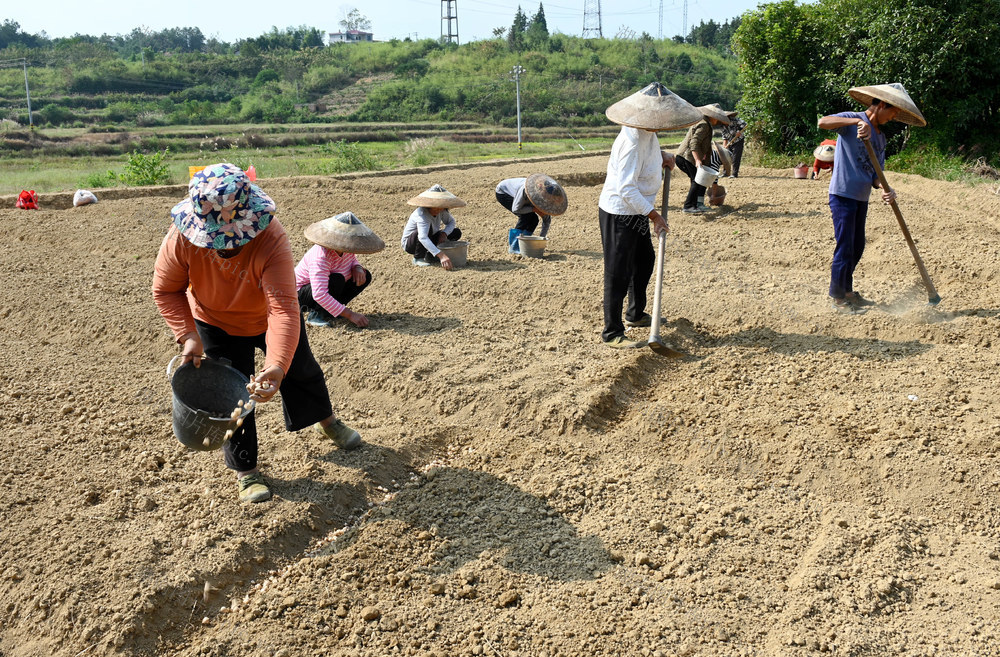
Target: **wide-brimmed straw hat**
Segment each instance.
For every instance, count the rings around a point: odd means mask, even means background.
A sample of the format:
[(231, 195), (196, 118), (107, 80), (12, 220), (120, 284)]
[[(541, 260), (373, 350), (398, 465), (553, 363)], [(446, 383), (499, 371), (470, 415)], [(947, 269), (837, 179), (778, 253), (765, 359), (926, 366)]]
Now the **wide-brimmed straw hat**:
[(900, 109), (899, 112), (894, 119), (912, 126), (926, 127), (925, 119), (901, 83), (892, 83), (880, 85), (850, 88), (848, 92), (850, 96), (867, 107), (878, 99)]
[(568, 206), (568, 200), (562, 186), (552, 178), (544, 174), (536, 173), (527, 177), (525, 181), (525, 193), (532, 205), (539, 210), (548, 215), (555, 216), (563, 214)]
[(724, 169), (727, 171), (731, 170), (732, 166), (732, 156), (728, 149), (724, 148), (717, 142), (713, 142), (714, 148)]
[(812, 151), (815, 158), (820, 161), (829, 163), (834, 161), (835, 151), (836, 150), (835, 146), (828, 144), (822, 144)]
[(722, 109), (718, 103), (715, 103), (698, 107), (697, 110), (701, 112), (703, 116), (714, 118), (724, 124), (728, 125), (731, 121), (726, 111)]
[[(276, 210), (275, 202), (256, 185), (252, 183), (247, 175), (240, 167), (225, 162), (207, 166), (192, 177), (189, 183), (189, 197), (172, 207), (171, 217), (178, 230), (195, 246), (219, 250), (236, 248), (249, 242), (269, 225)], [(224, 209), (234, 211), (231, 218), (224, 220), (221, 215)]]
[(408, 200), (407, 204), (418, 207), (439, 208), (448, 209), (462, 207), (468, 205), (465, 201), (448, 191), (439, 184), (435, 184), (424, 192)]
[(606, 116), (613, 122), (629, 127), (647, 130), (668, 130), (685, 128), (701, 120), (701, 114), (694, 106), (672, 92), (659, 82), (655, 82), (606, 108)]
[(307, 239), (322, 246), (342, 253), (367, 254), (379, 252), (385, 248), (385, 242), (351, 212), (344, 212), (337, 215), (309, 225), (304, 232)]

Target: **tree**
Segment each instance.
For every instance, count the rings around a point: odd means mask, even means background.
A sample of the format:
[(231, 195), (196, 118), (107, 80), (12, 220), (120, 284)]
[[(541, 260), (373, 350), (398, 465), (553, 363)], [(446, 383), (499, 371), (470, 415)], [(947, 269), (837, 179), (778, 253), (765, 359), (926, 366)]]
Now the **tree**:
[[(996, 56), (996, 43), (1000, 42), (1000, 26), (993, 16), (997, 4), (966, 0), (883, 0), (875, 4), (864, 0), (819, 0), (816, 4), (797, 6), (794, 0), (785, 0), (745, 13), (731, 43), (739, 59), (740, 81), (745, 92), (738, 109), (750, 120), (749, 132), (769, 150), (790, 152), (814, 145), (823, 134), (816, 128), (816, 116), (861, 107), (845, 94), (850, 87), (900, 81), (926, 117), (929, 127), (912, 131), (913, 139), (936, 142), (947, 150), (974, 152), (979, 146), (994, 143), (1000, 134), (1000, 127), (995, 119), (1000, 107), (1000, 62)], [(890, 151), (903, 143), (901, 137), (890, 141)]]
[(352, 8), (345, 16), (345, 18), (339, 21), (340, 26), (345, 32), (354, 30), (363, 31), (371, 31), (372, 22), (366, 16), (362, 15), (357, 8)]
[(512, 25), (507, 34), (507, 40), (509, 49), (514, 52), (521, 52), (524, 48), (524, 36), (527, 26), (527, 18), (519, 6)]
[(525, 41), (529, 48), (539, 50), (544, 49), (549, 41), (549, 34), (542, 4), (540, 3), (537, 11), (526, 30), (525, 35)]

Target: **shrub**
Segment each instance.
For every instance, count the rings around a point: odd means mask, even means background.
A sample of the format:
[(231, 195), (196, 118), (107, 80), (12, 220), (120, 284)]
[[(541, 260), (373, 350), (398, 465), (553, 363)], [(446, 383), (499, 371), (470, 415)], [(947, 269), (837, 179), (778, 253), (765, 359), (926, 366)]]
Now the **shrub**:
[(169, 181), (169, 177), (164, 159), (168, 153), (168, 148), (161, 152), (157, 151), (147, 156), (137, 150), (128, 154), (123, 173), (116, 175), (117, 180), (128, 186), (143, 186), (163, 184)]

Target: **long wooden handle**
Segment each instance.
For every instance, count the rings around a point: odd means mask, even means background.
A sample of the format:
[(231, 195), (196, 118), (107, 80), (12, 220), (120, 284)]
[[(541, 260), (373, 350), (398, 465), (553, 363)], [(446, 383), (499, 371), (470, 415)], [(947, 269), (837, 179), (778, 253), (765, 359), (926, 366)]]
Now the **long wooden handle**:
[[(930, 278), (913, 240), (895, 199), (890, 204), (902, 232), (913, 257), (928, 293), (928, 301), (932, 304), (940, 303), (941, 299)], [(880, 181), (883, 191), (888, 191), (890, 187), (879, 163), (873, 147), (869, 138), (863, 139), (870, 160)]]
[[(658, 241), (655, 284), (650, 335), (650, 341), (659, 339), (661, 308), (661, 296), (663, 276), (666, 233), (665, 231), (658, 234)], [(667, 218), (667, 210), (671, 170), (667, 169), (664, 173), (664, 178), (662, 194), (661, 213), (666, 224)]]

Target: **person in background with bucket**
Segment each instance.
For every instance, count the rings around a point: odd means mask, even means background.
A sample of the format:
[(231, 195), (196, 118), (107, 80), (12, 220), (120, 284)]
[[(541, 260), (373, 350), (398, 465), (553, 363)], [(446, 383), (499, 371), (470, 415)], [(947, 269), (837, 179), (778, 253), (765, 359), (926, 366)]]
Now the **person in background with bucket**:
[[(210, 165), (194, 175), (189, 184), (189, 196), (171, 209), (172, 224), (162, 243), (155, 264), (152, 292), (155, 303), (182, 348), (183, 362), (199, 367), (202, 358), (225, 359), (251, 380), (248, 388), (255, 403), (266, 402), (281, 388), (286, 429), (294, 432), (313, 425), (340, 448), (351, 449), (360, 445), (360, 434), (334, 417), (324, 375), (310, 350), (297, 301), (292, 254), (288, 237), (282, 225), (274, 217), (275, 203), (235, 165), (222, 163)], [(253, 412), (223, 447), (225, 464), (237, 474), (240, 501), (259, 502), (269, 499), (272, 493), (258, 467), (258, 440)], [(258, 347), (266, 353), (263, 370), (255, 375), (255, 351)]]
[[(607, 118), (623, 126), (614, 142), (608, 162), (606, 178), (599, 200), (599, 220), (604, 260), (604, 291), (603, 300), (604, 322), (602, 341), (611, 348), (637, 348), (647, 343), (625, 339), (625, 326), (651, 326), (652, 316), (645, 312), (647, 288), (655, 265), (655, 254), (650, 238), (650, 222), (657, 234), (670, 230), (665, 219), (653, 204), (661, 188), (663, 169), (674, 170), (675, 157), (660, 149), (657, 131), (667, 126), (685, 126), (700, 120), (701, 116), (698, 110), (657, 81), (606, 109)], [(623, 324), (622, 309), (626, 294), (630, 299)]]
[(744, 131), (746, 127), (746, 123), (738, 117), (737, 111), (728, 111), (726, 114), (730, 122), (722, 128), (723, 148), (727, 148), (731, 155), (732, 164), (728, 176), (734, 178), (738, 177), (739, 170), (745, 143), (744, 136)]
[(503, 207), (517, 216), (518, 220), (514, 228), (508, 231), (508, 253), (520, 254), (518, 236), (532, 236), (541, 216), (542, 227), (538, 237), (546, 238), (551, 222), (551, 217), (563, 214), (568, 206), (568, 200), (562, 187), (553, 178), (537, 172), (526, 178), (514, 178), (502, 180), (495, 189), (496, 199)]
[(336, 317), (343, 317), (359, 328), (366, 328), (369, 324), (367, 317), (348, 308), (346, 304), (359, 295), (372, 281), (371, 273), (358, 262), (355, 254), (369, 254), (381, 251), (385, 246), (384, 241), (350, 212), (345, 212), (310, 225), (305, 230), (305, 236), (314, 244), (295, 268), (295, 274), (299, 305), (307, 312), (306, 323), (312, 326), (329, 326)]
[(824, 139), (821, 143), (814, 151), (814, 163), (810, 177), (810, 179), (817, 179), (822, 170), (832, 170), (834, 165), (836, 147), (837, 139)]
[(677, 167), (690, 178), (689, 190), (682, 210), (687, 213), (701, 213), (712, 209), (704, 203), (707, 185), (713, 181), (709, 180), (705, 184), (701, 184), (695, 179), (699, 177), (699, 169), (706, 170), (710, 166), (714, 125), (728, 125), (730, 121), (727, 115), (717, 103), (699, 107), (703, 115), (703, 120), (690, 127), (677, 152)]
[[(895, 83), (875, 86), (851, 88), (848, 93), (856, 100), (868, 107), (864, 112), (843, 112), (818, 119), (818, 128), (825, 130), (835, 130), (839, 136), (836, 143), (833, 169), (829, 189), (829, 200), (836, 242), (831, 269), (829, 293), (835, 311), (847, 314), (858, 314), (864, 312), (875, 303), (863, 297), (853, 289), (853, 275), (865, 249), (865, 227), (870, 191), (882, 187), (862, 139), (869, 139), (880, 166), (884, 166), (886, 138), (880, 127), (895, 119), (910, 125), (926, 126), (925, 120), (901, 84)], [(891, 189), (882, 189), (881, 198), (885, 204), (895, 200), (897, 194)]]
[(436, 258), (446, 271), (454, 268), (448, 255), (441, 251), (439, 244), (460, 239), (462, 232), (456, 225), (456, 221), (449, 210), (467, 205), (465, 201), (448, 191), (439, 184), (435, 184), (424, 192), (408, 200), (406, 204), (417, 207), (409, 217), (402, 234), (401, 245), (404, 251), (413, 256), (413, 264), (417, 266), (430, 266)]

